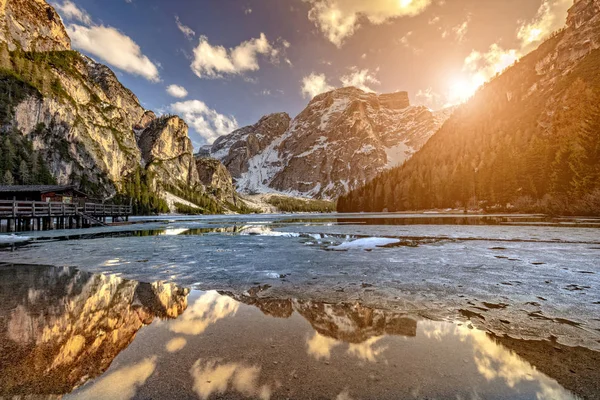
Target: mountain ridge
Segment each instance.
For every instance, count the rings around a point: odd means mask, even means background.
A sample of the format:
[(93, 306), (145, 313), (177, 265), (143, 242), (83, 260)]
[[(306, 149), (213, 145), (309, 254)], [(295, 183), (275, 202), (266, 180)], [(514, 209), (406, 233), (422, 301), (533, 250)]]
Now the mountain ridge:
[(452, 108), (435, 113), (423, 106), (411, 106), (407, 91), (379, 95), (365, 92), (355, 87), (347, 87), (334, 90), (318, 95), (309, 102), (308, 106), (293, 119), (287, 113), (278, 113), (265, 116), (255, 125), (244, 127), (218, 139), (210, 148), (202, 152), (222, 161), (235, 179), (238, 191), (250, 194), (276, 192), (295, 196), (332, 199), (370, 180), (379, 172), (403, 162), (421, 147), (451, 113)]

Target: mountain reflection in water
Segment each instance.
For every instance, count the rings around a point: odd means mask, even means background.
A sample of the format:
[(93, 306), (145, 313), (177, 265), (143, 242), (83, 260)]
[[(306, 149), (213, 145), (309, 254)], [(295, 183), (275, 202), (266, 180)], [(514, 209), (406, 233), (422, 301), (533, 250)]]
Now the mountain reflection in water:
[[(598, 368), (583, 368), (576, 379), (554, 365), (558, 363), (571, 370), (569, 355), (574, 354), (588, 366), (598, 365), (598, 354), (582, 348), (571, 349), (543, 341), (528, 343), (517, 339), (499, 338), (465, 325), (418, 320), (409, 315), (366, 307), (360, 304), (330, 304), (290, 299), (264, 299), (251, 291), (243, 295), (212, 291), (207, 292), (191, 291), (162, 283), (148, 284), (125, 280), (114, 275), (90, 274), (70, 268), (0, 265), (0, 397), (27, 396), (122, 399), (141, 398), (310, 398), (365, 399), (429, 398), (566, 399), (576, 398), (572, 391), (585, 398), (592, 398), (597, 391)], [(563, 359), (551, 356), (553, 349), (560, 349)]]

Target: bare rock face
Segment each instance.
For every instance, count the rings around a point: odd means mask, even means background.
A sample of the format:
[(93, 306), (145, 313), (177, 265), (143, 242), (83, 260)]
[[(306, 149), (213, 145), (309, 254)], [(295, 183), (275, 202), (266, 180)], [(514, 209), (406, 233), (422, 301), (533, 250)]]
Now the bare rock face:
[[(143, 108), (135, 95), (121, 84), (111, 69), (75, 51), (70, 51), (70, 41), (56, 11), (43, 0), (0, 0), (0, 67), (20, 73), (19, 68), (29, 71), (38, 71), (27, 95), (13, 104), (1, 106), (12, 108), (12, 121), (4, 121), (19, 130), (31, 140), (35, 149), (43, 154), (53, 175), (60, 184), (80, 184), (85, 181), (99, 195), (108, 196), (117, 193), (125, 179), (141, 167), (146, 167), (155, 173), (155, 183), (182, 183), (195, 185), (199, 183), (191, 143), (188, 137), (187, 125), (179, 118), (157, 119), (154, 113)], [(16, 47), (27, 51), (46, 53), (33, 61), (15, 52)]]
[(35, 148), (43, 152), (53, 174), (61, 184), (72, 184), (74, 177), (83, 178), (99, 186), (108, 194), (115, 192), (120, 182), (140, 165), (141, 158), (133, 127), (141, 121), (145, 111), (134, 94), (122, 86), (112, 71), (105, 66), (75, 52), (68, 52), (63, 55), (69, 59), (70, 70), (52, 69), (53, 78), (62, 89), (60, 97), (50, 92), (29, 97), (16, 106), (14, 112), (14, 125), (32, 140)]
[(286, 114), (275, 114), (264, 118), (256, 125), (243, 128), (219, 139), (210, 150), (211, 156), (220, 159), (229, 170), (236, 181), (237, 190), (247, 193), (258, 193), (275, 190), (295, 195), (329, 199), (337, 197), (367, 182), (381, 171), (399, 164), (411, 157), (437, 130), (449, 116), (452, 110), (435, 113), (425, 107), (411, 106), (406, 92), (378, 95), (350, 87), (322, 94), (314, 98), (305, 109), (290, 123)]
[(54, 9), (43, 0), (0, 0), (0, 41), (7, 42), (11, 51), (20, 48), (25, 51), (59, 51), (71, 49), (69, 38), (59, 16)]
[(219, 160), (215, 159), (196, 156), (196, 165), (199, 176), (200, 182), (205, 186), (207, 191), (215, 196), (217, 199), (227, 201), (231, 203), (235, 203), (235, 191), (231, 174)]
[(182, 183), (192, 187), (197, 186), (200, 182), (193, 153), (193, 146), (188, 134), (188, 126), (182, 119), (176, 116), (168, 116), (155, 119), (141, 132), (138, 143), (142, 153), (142, 158), (147, 170), (154, 172), (160, 182), (176, 186)]
[(216, 158), (222, 161), (235, 179), (239, 178), (248, 171), (249, 164), (249, 160), (259, 154), (270, 144), (285, 133), (289, 127), (291, 119), (287, 113), (279, 113), (263, 117), (258, 123), (252, 126), (242, 128), (230, 134), (217, 139), (210, 149), (204, 149), (204, 154), (208, 153), (212, 157)]

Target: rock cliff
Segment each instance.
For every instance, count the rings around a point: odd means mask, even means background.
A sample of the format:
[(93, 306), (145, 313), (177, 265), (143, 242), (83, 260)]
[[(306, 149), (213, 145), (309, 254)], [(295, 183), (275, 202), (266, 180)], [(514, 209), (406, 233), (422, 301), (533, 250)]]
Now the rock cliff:
[(7, 43), (11, 51), (21, 48), (25, 51), (34, 51), (38, 52), (70, 50), (70, 40), (59, 16), (54, 9), (43, 0), (1, 0), (0, 5), (0, 40)]
[(199, 176), (200, 182), (205, 186), (207, 191), (212, 194), (217, 198), (233, 204), (237, 203), (236, 194), (231, 175), (225, 166), (217, 159), (196, 156), (196, 165)]
[(210, 150), (211, 156), (221, 160), (234, 177), (238, 191), (250, 194), (275, 191), (296, 195), (328, 199), (337, 197), (367, 182), (380, 172), (404, 162), (428, 140), (449, 116), (452, 110), (435, 113), (425, 107), (411, 106), (406, 92), (378, 95), (350, 87), (322, 94), (314, 98), (305, 109), (293, 120), (286, 114), (274, 114), (263, 118), (255, 125), (243, 128), (218, 139)]
[(163, 184), (197, 186), (199, 182), (187, 125), (179, 117), (157, 118), (153, 112), (144, 109), (135, 95), (122, 85), (110, 69), (79, 53), (70, 49), (70, 40), (58, 15), (44, 0), (2, 0), (0, 6), (0, 89), (13, 94), (2, 100), (1, 108), (9, 110), (0, 121), (3, 129), (15, 128), (32, 141), (35, 149), (42, 153), (59, 184), (79, 184), (83, 189), (99, 196), (110, 196), (121, 190), (125, 180), (142, 167), (153, 173), (155, 187)]
[[(193, 146), (188, 135), (188, 126), (182, 119), (176, 116), (167, 116), (165, 117), (157, 118), (148, 123), (139, 135), (138, 143), (142, 154), (142, 161), (147, 170), (152, 171), (162, 183), (173, 185), (184, 183), (189, 187), (196, 187), (200, 182), (193, 152)], [(145, 118), (150, 117), (146, 113)]]

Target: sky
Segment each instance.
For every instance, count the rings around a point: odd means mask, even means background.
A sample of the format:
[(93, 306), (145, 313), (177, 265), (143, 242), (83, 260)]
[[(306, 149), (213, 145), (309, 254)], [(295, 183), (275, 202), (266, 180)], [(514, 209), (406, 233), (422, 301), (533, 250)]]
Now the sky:
[(237, 128), (256, 123), (262, 116), (277, 112), (287, 112), (294, 118), (315, 95), (338, 87), (353, 86), (376, 93), (407, 91), (413, 104), (426, 106), (435, 110), (464, 102), (484, 83), (539, 45), (551, 33), (563, 27), (572, 0), (58, 0), (51, 2), (63, 19), (74, 48), (113, 69), (123, 84), (135, 93), (144, 107), (160, 114), (178, 114), (190, 125), (190, 136), (196, 149)]

